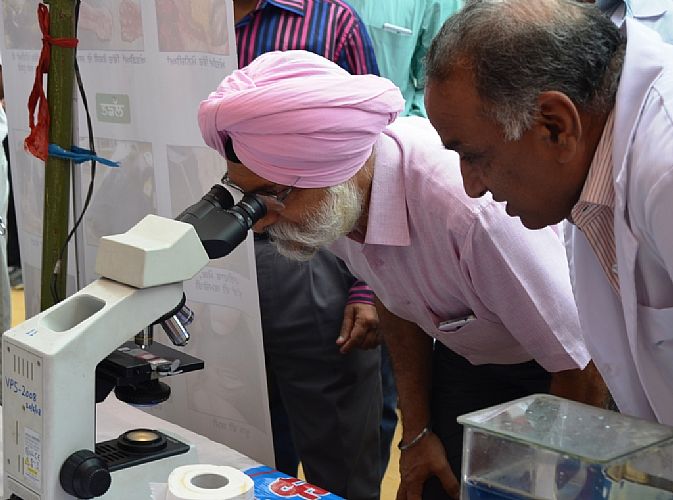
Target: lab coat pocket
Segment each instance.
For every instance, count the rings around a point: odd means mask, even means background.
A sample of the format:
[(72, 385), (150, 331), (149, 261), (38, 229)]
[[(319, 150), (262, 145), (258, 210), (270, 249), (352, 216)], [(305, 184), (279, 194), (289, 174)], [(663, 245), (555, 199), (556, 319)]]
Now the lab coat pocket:
[(639, 304), (637, 309), (638, 311), (638, 322), (639, 330), (644, 336), (647, 341), (655, 345), (661, 345), (668, 342), (673, 349), (673, 307), (659, 309), (641, 305)]
[(651, 368), (659, 372), (669, 380), (673, 380), (673, 308), (656, 309), (638, 304), (637, 312), (638, 316), (638, 329), (639, 335), (643, 337), (638, 344), (651, 354)]

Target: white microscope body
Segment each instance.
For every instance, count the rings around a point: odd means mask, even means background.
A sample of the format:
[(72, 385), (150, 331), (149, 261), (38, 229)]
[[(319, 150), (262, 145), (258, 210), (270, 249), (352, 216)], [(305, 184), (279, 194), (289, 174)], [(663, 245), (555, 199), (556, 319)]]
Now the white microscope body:
[[(102, 277), (69, 298), (7, 332), (2, 339), (4, 484), (4, 498), (19, 498), (23, 500), (62, 500), (74, 498), (63, 490), (60, 475), (64, 463), (75, 451), (95, 449), (95, 376), (97, 364), (117, 348), (178, 304), (183, 294), (182, 282), (193, 277), (210, 260), (193, 226), (187, 223), (149, 215), (126, 233), (103, 238), (97, 256), (96, 270)], [(192, 449), (189, 453), (113, 472), (111, 487), (101, 498), (130, 500), (149, 496), (137, 496), (139, 480), (146, 484), (150, 481), (163, 482), (174, 467), (196, 460)]]

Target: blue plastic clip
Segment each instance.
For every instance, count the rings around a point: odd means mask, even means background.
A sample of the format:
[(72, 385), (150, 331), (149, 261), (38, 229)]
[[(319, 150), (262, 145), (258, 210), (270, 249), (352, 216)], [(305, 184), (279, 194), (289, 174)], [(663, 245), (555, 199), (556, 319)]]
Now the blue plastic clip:
[(49, 144), (48, 151), (49, 155), (60, 158), (68, 159), (77, 164), (93, 160), (110, 167), (120, 167), (119, 162), (110, 160), (94, 155), (92, 151), (74, 146), (68, 151), (55, 144)]

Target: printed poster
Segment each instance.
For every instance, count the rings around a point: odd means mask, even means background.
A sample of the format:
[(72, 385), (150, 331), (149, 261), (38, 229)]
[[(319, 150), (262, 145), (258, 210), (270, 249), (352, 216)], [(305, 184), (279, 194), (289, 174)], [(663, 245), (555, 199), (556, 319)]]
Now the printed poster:
[[(124, 232), (150, 212), (172, 218), (207, 192), (225, 174), (225, 160), (203, 143), (197, 124), (197, 106), (237, 64), (231, 0), (87, 0), (81, 3), (77, 56), (92, 115), (96, 150), (100, 156), (120, 162), (121, 168), (97, 167), (92, 201), (69, 252), (68, 287), (69, 294), (96, 279), (95, 258), (100, 236)], [(189, 305), (197, 315), (189, 330), (192, 338), (185, 352), (205, 360), (205, 370), (171, 378), (172, 396), (166, 403), (148, 411), (225, 444), (262, 463), (273, 465), (273, 455), (252, 237), (228, 256), (210, 263), (196, 277), (184, 285)], [(37, 2), (30, 0), (3, 0), (0, 27), (6, 106), (10, 130), (11, 162), (25, 284), (27, 316), (38, 313), (42, 233), (44, 164), (23, 150), (23, 142), (28, 133), (27, 101), (42, 43), (36, 17)], [(79, 214), (91, 179), (89, 163), (75, 168), (72, 192), (74, 213)], [(86, 118), (79, 96), (75, 96), (77, 143), (88, 148)], [(159, 327), (154, 340), (171, 344)]]

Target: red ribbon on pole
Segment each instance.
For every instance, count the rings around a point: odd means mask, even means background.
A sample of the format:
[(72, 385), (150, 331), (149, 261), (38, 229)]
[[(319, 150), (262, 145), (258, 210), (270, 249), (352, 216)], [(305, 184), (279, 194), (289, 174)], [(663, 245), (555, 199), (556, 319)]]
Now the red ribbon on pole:
[[(51, 56), (51, 44), (66, 48), (75, 48), (78, 42), (77, 38), (52, 38), (49, 33), (50, 20), (48, 7), (44, 4), (40, 3), (37, 10), (39, 25), (43, 35), (43, 45), (39, 61), (36, 68), (35, 79), (28, 103), (30, 133), (24, 142), (24, 148), (36, 157), (46, 162), (48, 156), (49, 134), (50, 117), (47, 99), (43, 87), (43, 75), (48, 74)], [(37, 124), (35, 120), (35, 112), (37, 106)]]

